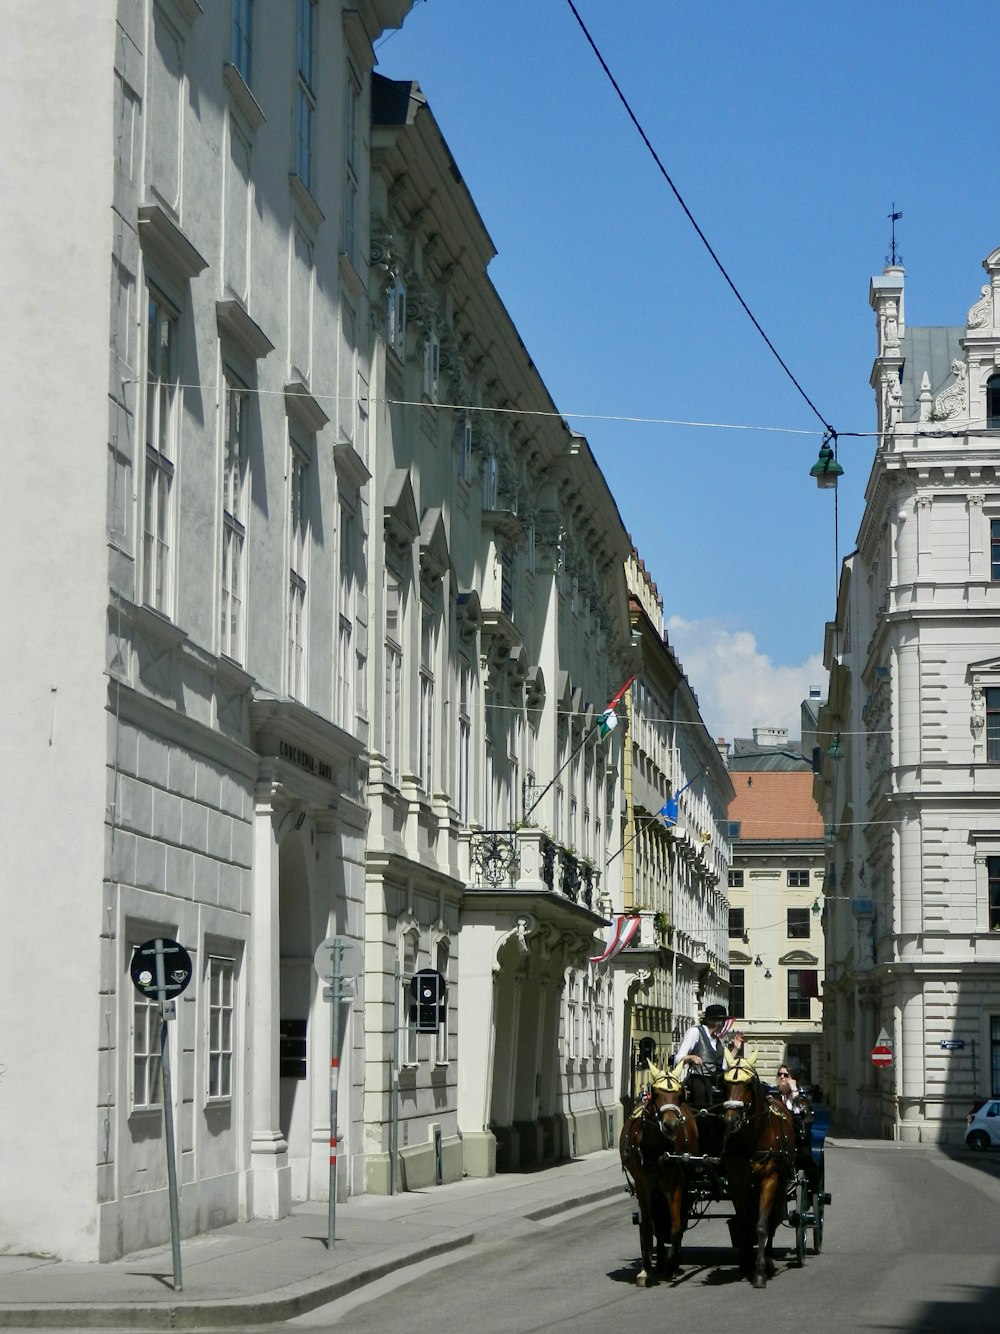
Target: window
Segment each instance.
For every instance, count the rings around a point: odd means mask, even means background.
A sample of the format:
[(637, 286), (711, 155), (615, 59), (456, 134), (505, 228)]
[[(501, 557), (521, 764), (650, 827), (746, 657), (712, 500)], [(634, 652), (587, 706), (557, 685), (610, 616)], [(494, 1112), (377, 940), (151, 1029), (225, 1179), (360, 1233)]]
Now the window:
[(208, 1064), (207, 1093), (210, 1100), (229, 1099), (232, 1095), (232, 1072), (233, 1056), (235, 959), (210, 955), (208, 963)]
[(251, 84), (254, 0), (232, 0), (231, 51), (231, 61), (238, 71), (247, 85)]
[(811, 1015), (810, 1000), (818, 997), (818, 972), (814, 969), (789, 969), (787, 977), (787, 1018), (792, 1019), (809, 1019)]
[(132, 1108), (137, 1111), (160, 1109), (163, 1103), (162, 1092), (161, 1029), (162, 1023), (159, 1004), (135, 992), (133, 1003), (132, 1044), (133, 1061)]
[(148, 292), (146, 392), (146, 434), (143, 527), (143, 599), (145, 604), (165, 613), (169, 613), (171, 590), (170, 571), (172, 536), (172, 490), (175, 472), (178, 392), (177, 355), (177, 315), (154, 290)]
[(741, 831), (741, 821), (730, 821), (728, 824), (728, 837), (731, 839), (739, 839)]
[(495, 456), (488, 454), (483, 459), (483, 476), (482, 509), (489, 511), (495, 510), (497, 501), (497, 462)]
[(308, 476), (308, 462), (304, 453), (293, 443), (290, 453), (289, 504), (289, 578), (287, 692), (292, 698), (304, 699), (305, 689), (306, 609), (308, 540), (307, 480)]
[(466, 412), (459, 422), (457, 431), (458, 463), (457, 469), (459, 480), (467, 482), (471, 479), (472, 467), (472, 415)]
[(500, 546), (499, 554), (500, 566), (500, 593), (501, 611), (509, 617), (513, 618), (513, 552), (510, 546), (505, 543)]
[[(356, 259), (357, 233), (357, 202), (359, 186), (359, 137), (361, 90), (358, 78), (352, 67), (348, 66), (346, 82), (345, 125), (345, 165), (343, 187), (342, 252), (353, 263)], [(395, 343), (389, 338), (390, 345), (395, 347)]]
[(249, 391), (239, 381), (227, 375), (225, 385), (225, 433), (223, 471), (220, 627), (220, 653), (238, 661), (242, 660), (244, 590), (244, 550), (246, 534), (246, 510), (245, 506), (247, 453), (246, 438), (249, 404)]
[(575, 1060), (580, 1053), (580, 1045), (579, 1008), (577, 992), (577, 978), (575, 973), (570, 975), (567, 986), (566, 1025), (566, 1056), (568, 1060)]
[(786, 1062), (797, 1082), (800, 1086), (811, 1084), (812, 1080), (812, 1046), (808, 1043), (793, 1043), (787, 1043), (787, 1051)]
[(387, 344), (402, 360), (405, 355), (406, 311), (406, 289), (404, 279), (399, 275), (393, 275), (388, 288), (387, 299), (387, 328), (386, 332)]
[(434, 665), (435, 639), (435, 617), (433, 609), (427, 602), (421, 602), (421, 659), (420, 664), (418, 737), (418, 773), (423, 790), (429, 795), (432, 789), (433, 779), (434, 703), (435, 684)]
[(401, 715), (403, 666), (400, 581), (397, 575), (385, 570), (385, 645), (383, 731), (382, 745), (389, 780), (398, 786), (400, 779), (401, 751)]
[(987, 429), (1000, 429), (1000, 375), (995, 374), (989, 377), (986, 384), (986, 401)]
[(733, 1018), (745, 1017), (745, 969), (730, 969), (730, 975), (729, 979), (730, 989), (729, 1012)]
[(353, 728), (355, 711), (354, 694), (356, 667), (354, 644), (354, 631), (356, 612), (356, 519), (353, 511), (344, 505), (340, 506), (340, 531), (339, 608), (336, 657), (336, 687), (335, 716), (342, 727), (349, 730)]
[(807, 870), (796, 869), (787, 871), (787, 884), (789, 888), (809, 888), (810, 872)]
[(996, 687), (985, 689), (986, 719), (986, 758), (989, 763), (1000, 763), (1000, 688)]
[(729, 888), (744, 888), (744, 870), (731, 870), (728, 872), (728, 884)]
[[(438, 1027), (435, 1040), (435, 1063), (440, 1065), (447, 1064), (449, 1059), (449, 1034), (447, 989), (444, 1002), (440, 1012), (441, 1020)], [(448, 941), (440, 941), (437, 945), (436, 950), (435, 967), (447, 984), (449, 956), (450, 952)]]
[(471, 678), (471, 667), (463, 660), (458, 667), (458, 718), (456, 772), (456, 803), (460, 824), (468, 824), (470, 805), (471, 718), (470, 688)]
[(728, 933), (729, 939), (742, 939), (745, 933), (745, 910), (742, 908), (729, 908)]
[(788, 908), (787, 913), (787, 939), (808, 939), (811, 933), (810, 908)]
[(315, 0), (298, 0), (297, 11), (295, 122), (295, 172), (310, 190), (313, 186), (313, 128), (316, 105), (314, 73)]
[(1000, 582), (1000, 519), (991, 519), (990, 526), (991, 580)]
[(993, 1096), (1000, 1096), (1000, 1016), (990, 1016), (990, 1048), (991, 1070), (991, 1087)]
[(988, 930), (993, 931), (1000, 931), (1000, 857), (987, 857), (988, 896)]
[(440, 369), (440, 338), (436, 330), (431, 329), (426, 335), (424, 341), (424, 357), (422, 391), (433, 402), (437, 402), (438, 398)]
[(417, 970), (418, 946), (418, 934), (416, 929), (406, 932), (401, 941), (402, 964), (400, 974), (400, 982), (402, 990), (400, 1005), (401, 1024), (400, 1043), (400, 1065), (416, 1065), (419, 1059), (418, 1046), (418, 1036), (416, 1028), (416, 1015), (411, 1012), (410, 983)]

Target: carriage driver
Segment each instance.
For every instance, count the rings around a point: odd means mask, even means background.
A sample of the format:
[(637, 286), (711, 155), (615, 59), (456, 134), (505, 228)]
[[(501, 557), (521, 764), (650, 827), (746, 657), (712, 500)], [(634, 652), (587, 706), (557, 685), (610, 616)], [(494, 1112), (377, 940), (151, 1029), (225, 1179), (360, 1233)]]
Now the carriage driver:
[(704, 1109), (722, 1101), (722, 1075), (733, 1060), (743, 1054), (744, 1038), (741, 1032), (734, 1033), (729, 1050), (720, 1035), (727, 1020), (727, 1010), (722, 1004), (710, 1004), (704, 1012), (701, 1023), (690, 1027), (684, 1035), (675, 1057), (688, 1065), (686, 1100), (696, 1109)]

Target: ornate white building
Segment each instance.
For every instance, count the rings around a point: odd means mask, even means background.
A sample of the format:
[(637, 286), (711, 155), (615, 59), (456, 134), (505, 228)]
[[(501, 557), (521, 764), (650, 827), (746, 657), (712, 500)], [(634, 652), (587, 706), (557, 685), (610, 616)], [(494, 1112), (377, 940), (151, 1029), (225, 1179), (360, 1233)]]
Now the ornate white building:
[[(665, 633), (662, 596), (634, 548), (627, 566), (633, 639), (639, 655), (639, 674), (630, 696), (628, 744), (625, 751), (626, 820), (620, 847), (612, 850), (624, 868), (624, 911), (640, 917), (638, 933), (614, 961), (624, 993), (624, 1055), (621, 1089), (626, 1106), (648, 1079), (647, 1054), (666, 1064), (685, 1028), (712, 1002), (729, 1003), (728, 906), (726, 884), (730, 853), (726, 810), (734, 792), (719, 748), (705, 728), (695, 695)], [(668, 800), (677, 804), (664, 814)]]
[[(373, 42), (407, 14), (410, 0), (250, 4), (243, 0), (96, 0), (43, 27), (36, 4), (15, 0), (7, 29), (18, 55), (4, 83), (19, 125), (8, 163), (13, 254), (1, 280), (8, 331), (25, 355), (3, 406), (8, 455), (2, 492), (5, 596), (4, 714), (3, 1091), (6, 1107), (0, 1242), (5, 1248), (107, 1260), (170, 1235), (158, 1014), (128, 979), (133, 947), (155, 936), (179, 940), (195, 970), (169, 1027), (182, 1234), (326, 1197), (329, 1182), (331, 1017), (312, 958), (326, 936), (346, 937), (361, 962), (344, 1025), (338, 1124), (338, 1193), (410, 1187), (611, 1144), (617, 1107), (612, 984), (586, 971), (622, 884), (601, 874), (621, 820), (620, 730), (599, 745), (592, 723), (632, 668), (624, 572), (628, 536), (586, 442), (563, 424), (485, 273), (493, 248), (430, 113), (414, 85), (372, 86)], [(408, 1012), (412, 973), (430, 966), (446, 977), (446, 1025), (420, 1034)], [(63, 331), (73, 330), (73, 356), (54, 358)]]
[[(890, 266), (870, 284), (878, 338), (873, 375), (879, 436), (856, 550), (843, 564), (836, 618), (827, 629), (825, 659), (831, 673), (829, 702), (819, 715), (824, 747), (845, 758), (826, 758), (818, 792), (828, 829), (827, 962), (824, 1016), (828, 1070), (825, 1080), (842, 1126), (912, 1142), (960, 1142), (973, 1096), (1000, 1092), (1000, 462), (1000, 254), (998, 249), (983, 261), (988, 279), (962, 327), (922, 328), (906, 324), (903, 269)], [(873, 1069), (871, 1050), (883, 1033), (894, 1051), (891, 1068)]]

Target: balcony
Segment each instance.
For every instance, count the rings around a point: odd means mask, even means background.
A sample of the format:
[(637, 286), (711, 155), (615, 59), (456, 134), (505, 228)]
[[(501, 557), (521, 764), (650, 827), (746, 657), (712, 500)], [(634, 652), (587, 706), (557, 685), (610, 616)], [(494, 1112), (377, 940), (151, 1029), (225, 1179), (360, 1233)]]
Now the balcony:
[(516, 893), (522, 892), (555, 894), (592, 911), (598, 891), (600, 874), (591, 862), (578, 856), (573, 849), (559, 845), (538, 827), (530, 826), (517, 829), (477, 831), (471, 835), (469, 846), (470, 876), (476, 887), (488, 887), (495, 891)]

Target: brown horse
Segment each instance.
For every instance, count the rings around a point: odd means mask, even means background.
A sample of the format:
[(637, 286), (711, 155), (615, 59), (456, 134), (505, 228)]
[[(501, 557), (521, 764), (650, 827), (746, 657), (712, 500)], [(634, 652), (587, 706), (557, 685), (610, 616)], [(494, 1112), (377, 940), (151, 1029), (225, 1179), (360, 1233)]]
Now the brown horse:
[(732, 1228), (733, 1240), (739, 1251), (742, 1271), (752, 1274), (753, 1288), (764, 1288), (774, 1269), (772, 1254), (774, 1233), (784, 1214), (789, 1179), (794, 1175), (795, 1140), (791, 1114), (780, 1100), (771, 1098), (755, 1071), (756, 1052), (750, 1059), (740, 1057), (724, 1076), (726, 1099), (723, 1110), (724, 1128), (723, 1166), (735, 1212)]
[(677, 1269), (686, 1221), (684, 1203), (686, 1159), (699, 1153), (698, 1130), (694, 1115), (681, 1103), (683, 1063), (668, 1073), (647, 1061), (654, 1081), (647, 1095), (623, 1126), (619, 1146), (623, 1169), (629, 1181), (638, 1205), (642, 1266), (636, 1278), (637, 1286), (645, 1286), (652, 1281), (652, 1251), (654, 1234), (656, 1241), (656, 1270), (671, 1274)]

